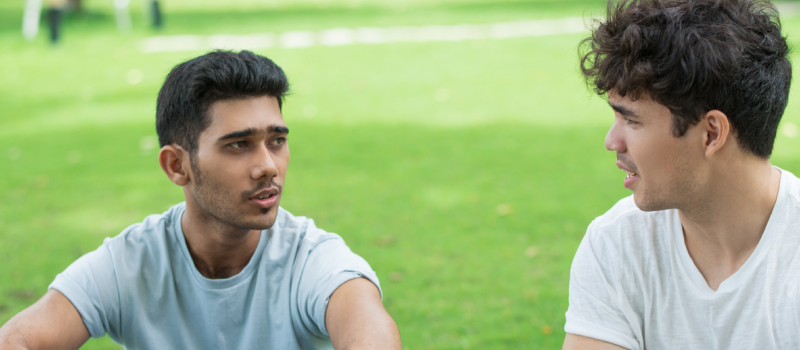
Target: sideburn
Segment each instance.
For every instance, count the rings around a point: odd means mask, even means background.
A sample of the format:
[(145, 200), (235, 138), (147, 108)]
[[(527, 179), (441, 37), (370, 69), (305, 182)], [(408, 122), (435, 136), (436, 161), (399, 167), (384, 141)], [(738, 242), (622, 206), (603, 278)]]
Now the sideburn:
[(203, 177), (202, 173), (199, 168), (198, 159), (197, 155), (193, 152), (190, 152), (190, 165), (193, 177), (192, 181), (193, 180), (195, 185), (202, 185), (203, 181)]

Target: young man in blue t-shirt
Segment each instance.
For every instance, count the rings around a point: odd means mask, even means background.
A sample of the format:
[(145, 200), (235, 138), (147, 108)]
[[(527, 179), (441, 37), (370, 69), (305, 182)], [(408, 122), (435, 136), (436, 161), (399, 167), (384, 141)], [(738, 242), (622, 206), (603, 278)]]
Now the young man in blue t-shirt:
[(182, 188), (186, 199), (163, 214), (148, 216), (142, 223), (130, 226), (117, 237), (106, 239), (100, 248), (81, 257), (56, 278), (43, 298), (0, 327), (0, 349), (76, 349), (91, 337), (109, 336), (127, 349), (324, 349), (401, 349), (397, 326), (383, 307), (377, 278), (367, 262), (352, 252), (338, 235), (316, 228), (312, 219), (293, 216), (279, 206), (289, 161), (288, 130), (280, 110), (288, 85), (283, 71), (270, 60), (247, 51), (237, 53), (216, 51), (180, 64), (170, 72), (158, 96), (156, 122), (160, 144), (159, 163), (170, 180)]

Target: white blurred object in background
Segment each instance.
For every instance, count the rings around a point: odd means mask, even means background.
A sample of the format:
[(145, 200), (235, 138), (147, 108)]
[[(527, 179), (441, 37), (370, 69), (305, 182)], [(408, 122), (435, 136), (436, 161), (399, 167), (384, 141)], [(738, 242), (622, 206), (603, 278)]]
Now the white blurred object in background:
[[(61, 18), (64, 10), (69, 3), (80, 11), (80, 0), (48, 0), (47, 5), (47, 17), (50, 30), (50, 39), (52, 43), (57, 43), (60, 37)], [(26, 0), (25, 11), (24, 9), (22, 30), (24, 38), (30, 41), (34, 40), (38, 33), (39, 25), (42, 9), (42, 0)], [(132, 22), (130, 14), (130, 0), (112, 0), (117, 26), (120, 32), (127, 33), (132, 29)], [(143, 13), (148, 17), (148, 21), (157, 29), (160, 29), (162, 25), (162, 17), (159, 0), (142, 0)]]

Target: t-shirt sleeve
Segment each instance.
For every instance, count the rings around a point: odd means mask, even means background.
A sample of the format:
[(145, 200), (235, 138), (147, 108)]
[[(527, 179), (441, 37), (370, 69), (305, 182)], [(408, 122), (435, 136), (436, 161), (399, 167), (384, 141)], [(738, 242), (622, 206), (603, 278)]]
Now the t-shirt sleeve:
[(615, 253), (607, 249), (602, 240), (593, 229), (595, 222), (589, 228), (577, 251), (571, 268), (569, 288), (569, 306), (566, 316), (565, 332), (605, 341), (632, 350), (637, 350), (641, 348), (640, 344), (624, 310), (625, 306), (620, 304), (621, 296), (616, 284), (617, 280), (612, 262), (608, 255)]
[(70, 265), (65, 271), (58, 275), (48, 289), (54, 289), (60, 292), (70, 301), (80, 314), (85, 325), (93, 338), (98, 338), (103, 336), (118, 324), (119, 316), (119, 297), (117, 283), (109, 250), (105, 244), (96, 250), (86, 254)]
[(318, 337), (328, 337), (325, 321), (325, 314), (330, 297), (337, 288), (349, 280), (363, 277), (374, 283), (382, 295), (378, 279), (375, 273), (364, 259), (351, 251), (340, 237), (334, 234), (328, 234), (315, 243), (306, 256), (299, 279), (297, 294), (297, 305), (304, 327), (312, 334)]

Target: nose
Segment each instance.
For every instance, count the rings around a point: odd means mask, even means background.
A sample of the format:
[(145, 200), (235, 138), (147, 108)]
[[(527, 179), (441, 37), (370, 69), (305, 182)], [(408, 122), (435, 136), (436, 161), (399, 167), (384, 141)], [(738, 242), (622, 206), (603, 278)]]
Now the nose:
[(619, 153), (623, 153), (626, 152), (626, 146), (624, 138), (624, 131), (619, 118), (615, 118), (615, 120), (608, 132), (605, 139), (604, 144), (606, 149), (610, 151), (615, 151)]
[(251, 177), (255, 180), (263, 178), (267, 181), (271, 181), (274, 177), (278, 175), (278, 169), (276, 165), (272, 154), (266, 145), (262, 144), (254, 154), (254, 161), (250, 172)]

